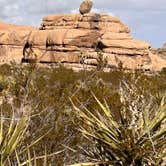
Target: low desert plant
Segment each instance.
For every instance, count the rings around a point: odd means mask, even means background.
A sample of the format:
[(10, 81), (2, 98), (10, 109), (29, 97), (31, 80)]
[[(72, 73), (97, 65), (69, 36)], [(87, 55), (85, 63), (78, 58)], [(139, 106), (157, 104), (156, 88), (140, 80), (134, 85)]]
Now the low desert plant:
[[(65, 165), (80, 162), (85, 162), (87, 157), (82, 155), (79, 147), (83, 145), (86, 150), (91, 149), (92, 144), (87, 141), (76, 128), (80, 123), (73, 113), (70, 101), (68, 100), (70, 95), (73, 102), (77, 105), (77, 99), (79, 99), (84, 106), (90, 110), (94, 110), (98, 109), (95, 99), (90, 95), (90, 91), (93, 91), (99, 100), (103, 102), (103, 98), (106, 100), (108, 105), (111, 109), (111, 113), (118, 113), (114, 117), (119, 122), (119, 111), (121, 107), (119, 91), (119, 82), (122, 80), (130, 81), (134, 74), (130, 72), (116, 70), (105, 73), (101, 71), (82, 71), (78, 73), (64, 68), (64, 67), (57, 68), (53, 66), (47, 66), (43, 67), (35, 66), (35, 64), (5, 64), (0, 66), (0, 84), (2, 85), (2, 89), (0, 92), (0, 97), (5, 97), (7, 101), (2, 105), (3, 117), (12, 117), (12, 112), (7, 104), (13, 99), (13, 106), (18, 113), (23, 111), (19, 109), (21, 105), (30, 106), (31, 116), (29, 127), (25, 138), (22, 142), (23, 147), (25, 148), (33, 142), (33, 140), (37, 140), (40, 136), (45, 134), (48, 131), (50, 131), (34, 148), (36, 154), (41, 156), (47, 152), (47, 154), (51, 154), (56, 151), (62, 151), (65, 147), (66, 151), (57, 155), (51, 159), (47, 160), (47, 164), (58, 165)], [(166, 89), (166, 81), (165, 83), (166, 72), (159, 73), (155, 75), (146, 75), (139, 71), (135, 73), (134, 84), (135, 85), (140, 87), (135, 96), (130, 98), (131, 102), (135, 100), (135, 104), (129, 104), (138, 106), (145, 105), (141, 103), (142, 100), (135, 97), (141, 96), (140, 90), (145, 91), (146, 96), (153, 95), (158, 92), (157, 105)], [(26, 150), (24, 154), (28, 155), (29, 151), (32, 159), (34, 156), (33, 148), (28, 148), (31, 150)], [(43, 164), (43, 159), (37, 161), (38, 166)], [(20, 153), (20, 145), (16, 150), (19, 155)], [(22, 158), (20, 162), (28, 160), (26, 157)], [(69, 147), (75, 151), (70, 151), (68, 147)], [(14, 152), (11, 157), (14, 156), (16, 157)], [(3, 122), (6, 126), (7, 121)], [(123, 95), (126, 94), (123, 89)], [(126, 101), (126, 106), (129, 105)], [(144, 109), (140, 107), (137, 109)], [(14, 114), (18, 117), (17, 113)], [(133, 118), (132, 122), (134, 122)]]
[(98, 56), (97, 61), (97, 69), (98, 71), (102, 71), (107, 65), (108, 63), (106, 58), (104, 58), (103, 53), (101, 50), (97, 50), (97, 58)]
[[(54, 153), (49, 154), (48, 155), (46, 150), (45, 150), (44, 154), (42, 150), (43, 155), (36, 155), (35, 148), (38, 143), (49, 133), (49, 131), (45, 133), (37, 138), (31, 141), (31, 143), (27, 145), (26, 146), (25, 141), (30, 133), (29, 134), (29, 129), (31, 121), (31, 118), (30, 111), (31, 110), (25, 109), (30, 107), (25, 105), (17, 112), (15, 112), (15, 107), (12, 106), (14, 105), (10, 105), (13, 113), (13, 115), (8, 117), (5, 116), (5, 112), (3, 115), (3, 110), (1, 109), (5, 106), (1, 106), (4, 104), (1, 105), (0, 126), (0, 166), (16, 165), (21, 166), (27, 166), (35, 165), (33, 166), (41, 165), (41, 161), (40, 164), (37, 164), (39, 160), (43, 160), (44, 161), (42, 165), (45, 166), (47, 165), (47, 159), (56, 155), (63, 152), (64, 150), (59, 151)], [(23, 112), (18, 115), (19, 112), (21, 112), (22, 110)]]
[[(26, 116), (22, 116), (20, 120), (15, 119), (14, 114), (13, 115), (10, 120), (10, 121), (7, 132), (5, 129), (5, 125), (6, 126), (4, 118), (1, 112), (0, 127), (0, 151), (1, 155), (0, 160), (0, 165), (2, 166), (6, 165), (7, 162), (9, 158), (15, 151), (18, 145), (21, 141), (23, 138), (25, 133), (26, 133), (28, 122), (28, 117)], [(16, 121), (18, 122), (15, 122)]]
[(106, 161), (111, 164), (116, 165), (116, 164), (125, 166), (132, 165), (159, 165), (162, 163), (162, 159), (166, 156), (166, 106), (164, 96), (159, 106), (155, 103), (147, 104), (146, 100), (143, 96), (136, 94), (134, 96), (135, 90), (129, 89), (130, 93), (129, 95), (123, 93), (122, 88), (120, 93), (121, 103), (121, 108), (119, 111), (119, 117), (116, 119), (112, 111), (108, 106), (106, 102), (103, 104), (99, 101), (97, 97), (92, 93), (95, 99), (99, 109), (91, 110), (85, 107), (83, 109), (78, 107), (73, 104), (76, 111), (78, 117), (82, 123), (79, 129), (85, 138), (87, 138), (94, 146), (93, 151), (88, 151), (83, 149), (88, 156), (93, 160), (102, 161)]
[[(35, 132), (31, 133), (31, 131), (33, 120), (36, 115), (34, 110), (35, 108), (34, 103), (33, 105), (32, 100), (29, 96), (32, 90), (31, 86), (33, 86), (32, 81), (34, 70), (33, 66), (21, 67), (17, 66), (12, 70), (13, 74), (12, 76), (8, 77), (8, 79), (1, 79), (1, 82), (6, 84), (6, 88), (3, 89), (0, 95), (0, 111), (1, 109), (0, 118), (0, 166), (16, 165), (20, 166), (24, 166), (24, 165), (28, 166), (35, 165), (33, 166), (41, 165), (45, 166), (49, 163), (48, 158), (54, 158), (58, 154), (63, 152), (65, 150), (60, 150), (54, 153), (47, 152), (46, 144), (45, 146), (45, 150), (42, 149), (39, 153), (37, 150), (39, 145), (41, 141), (45, 136), (49, 134), (50, 129), (44, 132), (35, 134)], [(45, 110), (42, 111), (45, 112)], [(11, 68), (12, 69), (13, 65)]]

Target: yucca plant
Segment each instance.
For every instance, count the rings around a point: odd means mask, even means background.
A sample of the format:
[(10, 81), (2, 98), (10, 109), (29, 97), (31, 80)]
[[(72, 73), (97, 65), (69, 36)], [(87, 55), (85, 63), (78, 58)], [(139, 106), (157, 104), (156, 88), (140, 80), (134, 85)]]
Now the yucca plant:
[(48, 158), (53, 157), (58, 154), (63, 152), (64, 150), (49, 154), (47, 154), (46, 149), (44, 154), (40, 156), (36, 155), (34, 148), (36, 144), (38, 144), (41, 139), (45, 137), (48, 133), (46, 133), (35, 140), (32, 141), (29, 145), (25, 146), (24, 141), (28, 132), (28, 129), (30, 121), (30, 117), (27, 113), (22, 115), (18, 118), (17, 119), (14, 113), (13, 114), (11, 118), (5, 118), (2, 113), (2, 111), (1, 110), (0, 125), (0, 166), (16, 165), (21, 166), (38, 166), (37, 161), (39, 160), (43, 160), (42, 164), (43, 166), (47, 166), (47, 162)]
[(125, 90), (122, 88), (120, 91), (120, 95), (122, 107), (119, 111), (120, 115), (120, 118), (115, 118), (111, 110), (108, 106), (106, 102), (103, 105), (92, 92), (92, 94), (94, 97), (99, 108), (98, 110), (92, 110), (85, 108), (84, 109), (77, 107), (73, 104), (77, 114), (77, 117), (81, 120), (82, 124), (79, 129), (86, 138), (94, 145), (94, 149), (91, 151), (84, 150), (89, 157), (93, 160), (106, 161), (111, 164), (116, 165), (122, 165), (126, 166), (133, 165), (159, 165), (163, 162), (162, 160), (166, 155), (166, 107), (165, 98), (162, 99), (160, 105), (154, 104), (147, 104), (146, 100), (143, 96), (136, 93), (135, 89), (125, 84), (125, 88), (131, 92), (127, 95)]
[[(26, 114), (22, 115), (20, 118), (16, 118), (14, 114), (14, 112), (11, 118), (5, 118), (1, 111), (0, 124), (0, 165), (2, 166), (11, 165), (13, 162), (18, 165), (21, 166), (31, 162), (35, 159), (31, 158), (27, 158), (30, 157), (26, 154), (29, 154), (29, 149), (36, 144), (43, 138), (41, 137), (33, 142), (28, 146), (23, 148), (21, 147), (22, 142), (26, 136), (28, 129), (30, 117)], [(28, 156), (25, 160), (21, 162), (20, 156), (25, 156), (27, 155)], [(21, 148), (21, 150), (19, 149), (19, 153), (17, 153), (17, 149), (20, 148)]]
[[(32, 121), (31, 117), (35, 116), (36, 115), (32, 114), (33, 111), (33, 107), (27, 99), (27, 95), (25, 95), (19, 107), (14, 106), (13, 97), (9, 94), (4, 94), (7, 92), (3, 92), (3, 94), (0, 98), (0, 166), (9, 166), (13, 165), (24, 166), (35, 166), (40, 165), (47, 166), (48, 161), (47, 163), (48, 158), (53, 157), (58, 154), (63, 152), (64, 150), (59, 151), (54, 153), (49, 153), (48, 155), (46, 150), (40, 152), (40, 156), (35, 154), (35, 149), (38, 143), (48, 134), (50, 130), (42, 134), (36, 138), (32, 138), (32, 139), (28, 145), (27, 146), (26, 139), (30, 139), (30, 129)], [(41, 161), (38, 160), (43, 160)], [(39, 164), (36, 163), (41, 163)]]
[(20, 120), (17, 122), (15, 121), (17, 121), (14, 116), (14, 113), (10, 120), (10, 124), (9, 124), (7, 132), (6, 129), (5, 131), (6, 126), (5, 122), (8, 120), (5, 120), (1, 112), (0, 125), (0, 154), (1, 152), (0, 159), (0, 164), (1, 166), (6, 165), (6, 163), (11, 155), (15, 152), (16, 148), (24, 136), (25, 133), (27, 129), (28, 123), (28, 117), (26, 116), (22, 116)]

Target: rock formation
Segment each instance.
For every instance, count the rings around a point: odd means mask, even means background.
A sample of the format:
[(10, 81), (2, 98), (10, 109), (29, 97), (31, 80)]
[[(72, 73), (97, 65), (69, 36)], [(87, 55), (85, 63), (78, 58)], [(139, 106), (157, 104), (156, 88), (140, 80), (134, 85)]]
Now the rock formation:
[(29, 30), (27, 31), (33, 30), (37, 30), (37, 28), (31, 26), (17, 25), (12, 24), (8, 24), (0, 20), (0, 31), (17, 31), (15, 30), (20, 31), (26, 31)]
[[(157, 60), (159, 57), (162, 58), (164, 60), (165, 59), (166, 61), (166, 48), (162, 47), (164, 48), (156, 48), (158, 49), (152, 48), (151, 51), (152, 53), (156, 55), (157, 55)], [(162, 66), (163, 66), (162, 63), (157, 63)], [(166, 67), (166, 66), (165, 65), (165, 67)]]
[[(89, 13), (82, 16), (79, 14), (69, 14), (51, 15), (44, 17), (41, 26), (41, 31), (37, 31), (37, 35), (34, 34), (30, 37), (38, 39), (34, 36), (43, 36), (43, 44), (38, 43), (41, 39), (37, 41), (30, 39), (29, 42), (30, 44), (32, 40), (32, 48), (37, 57), (40, 62), (59, 62), (64, 64), (68, 66), (78, 67), (79, 68), (83, 66), (89, 68), (94, 68), (98, 63), (98, 54), (97, 50), (101, 50), (103, 61), (107, 61), (107, 67), (118, 67), (119, 63), (123, 64), (123, 67), (128, 68), (136, 69), (146, 65), (151, 62), (149, 56), (148, 57), (150, 44), (142, 41), (134, 40), (130, 34), (130, 29), (126, 25), (122, 24), (118, 18), (104, 14)], [(46, 44), (46, 51), (41, 49), (45, 47)]]
[(76, 70), (86, 69), (88, 70), (95, 69), (100, 63), (104, 63), (107, 71), (112, 68), (121, 67), (131, 69), (160, 70), (164, 67), (166, 67), (166, 60), (150, 50), (150, 44), (146, 42), (133, 39), (130, 33), (130, 29), (126, 25), (122, 24), (118, 18), (104, 14), (88, 13), (83, 15), (79, 14), (63, 14), (49, 15), (43, 18), (40, 29), (36, 29), (32, 27), (26, 27), (8, 28), (11, 30), (4, 30), (0, 25), (0, 60), (6, 62), (13, 59), (20, 62), (22, 58), (26, 61), (37, 60), (37, 62), (62, 64), (67, 67)]
[(21, 26), (4, 23), (5, 22), (0, 21), (0, 63), (6, 63), (12, 61), (14, 61), (21, 62), (21, 61), (23, 57), (23, 47), (25, 44), (31, 31), (36, 30), (36, 28), (29, 26)]
[[(163, 66), (163, 63), (165, 63), (166, 60), (166, 47), (166, 43), (164, 43), (162, 48), (151, 48), (151, 52), (155, 55), (157, 55), (156, 59), (159, 59), (159, 57), (163, 60), (165, 60), (164, 62), (159, 62), (157, 63), (162, 66)], [(164, 66), (166, 67), (165, 65)]]
[(80, 14), (84, 14), (89, 13), (93, 5), (93, 2), (90, 0), (84, 0), (81, 4), (79, 10)]

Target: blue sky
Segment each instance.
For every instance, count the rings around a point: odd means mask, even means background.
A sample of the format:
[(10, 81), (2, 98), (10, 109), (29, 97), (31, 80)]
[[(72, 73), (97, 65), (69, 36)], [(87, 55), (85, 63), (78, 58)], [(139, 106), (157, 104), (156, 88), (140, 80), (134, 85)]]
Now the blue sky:
[[(166, 0), (93, 0), (94, 4), (93, 10), (100, 12), (106, 12), (118, 17), (121, 18), (122, 22), (126, 24), (131, 28), (134, 38), (143, 40), (147, 41), (151, 43), (153, 47), (162, 47), (163, 43), (166, 42)], [(10, 23), (19, 24), (24, 24), (38, 26), (40, 25), (42, 17), (49, 14), (58, 13), (69, 13), (77, 10), (82, 0), (0, 0), (0, 19)]]

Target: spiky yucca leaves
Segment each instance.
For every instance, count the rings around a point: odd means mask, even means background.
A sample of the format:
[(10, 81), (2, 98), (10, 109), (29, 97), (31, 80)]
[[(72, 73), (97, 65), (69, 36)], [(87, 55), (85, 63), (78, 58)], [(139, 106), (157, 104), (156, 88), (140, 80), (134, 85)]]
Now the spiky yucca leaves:
[[(0, 166), (10, 166), (14, 165), (23, 166), (36, 166), (38, 165), (47, 166), (48, 162), (48, 158), (53, 158), (57, 154), (62, 153), (64, 150), (49, 154), (47, 154), (47, 149), (43, 152), (42, 150), (37, 156), (35, 150), (36, 150), (36, 146), (50, 131), (50, 130), (34, 136), (30, 132), (32, 121), (32, 117), (36, 116), (33, 111), (34, 111), (34, 106), (29, 98), (31, 79), (32, 78), (27, 76), (34, 73), (30, 70), (27, 70), (26, 73), (20, 71), (23, 69), (18, 67), (15, 75), (24, 75), (23, 80), (23, 84), (19, 84), (19, 82), (22, 78), (15, 78), (11, 77), (2, 81), (8, 84), (7, 88), (1, 92), (0, 97)], [(17, 96), (12, 94), (13, 91), (9, 91), (12, 89), (12, 85), (16, 85), (17, 83), (19, 93), (21, 93), (20, 98), (20, 102), (16, 104)], [(27, 144), (27, 139), (29, 140)]]
[(17, 118), (14, 113), (14, 111), (12, 117), (6, 118), (5, 117), (2, 113), (2, 111), (1, 110), (0, 125), (0, 166), (5, 166), (9, 165), (16, 164), (19, 166), (28, 165), (34, 165), (34, 161), (35, 161), (38, 159), (43, 159), (47, 157), (47, 154), (41, 157), (36, 156), (34, 152), (33, 157), (30, 153), (30, 148), (37, 144), (44, 136), (42, 136), (35, 140), (29, 145), (26, 146), (28, 147), (22, 146), (22, 143), (26, 137), (27, 131), (28, 133), (28, 128), (30, 120), (30, 116), (28, 114), (24, 114)]
[(155, 104), (150, 104), (146, 105), (146, 102), (143, 96), (139, 96), (134, 86), (132, 87), (125, 84), (125, 88), (129, 90), (131, 94), (124, 94), (125, 90), (122, 88), (120, 93), (122, 105), (120, 112), (120, 119), (115, 118), (111, 111), (108, 107), (106, 103), (102, 104), (95, 95), (93, 95), (100, 109), (93, 111), (86, 108), (83, 110), (75, 106), (74, 107), (77, 112), (78, 117), (82, 122), (82, 126), (79, 128), (83, 135), (95, 144), (94, 150), (91, 152), (86, 151), (86, 154), (92, 158), (90, 159), (96, 159), (102, 161), (107, 161), (115, 166), (115, 163), (121, 165), (157, 165), (161, 164), (162, 160), (166, 155), (166, 106), (164, 96), (159, 106)]
[(24, 141), (27, 137), (29, 131), (30, 117), (29, 113), (25, 112), (21, 115), (19, 116), (14, 113), (14, 110), (12, 117), (7, 117), (7, 118), (3, 115), (1, 110), (0, 121), (0, 166), (9, 166), (13, 165), (24, 166), (34, 166), (41, 165), (41, 164), (37, 164), (39, 160), (43, 160), (41, 162), (43, 166), (47, 166), (48, 161), (47, 163), (48, 158), (51, 158), (60, 153), (64, 152), (64, 150), (59, 151), (54, 153), (49, 154), (48, 155), (46, 149), (44, 154), (40, 156), (36, 154), (34, 149), (32, 149), (49, 133), (46, 133), (32, 141), (29, 145), (25, 145)]
[[(23, 138), (25, 133), (27, 129), (28, 123), (28, 117), (26, 116), (22, 116), (20, 120), (17, 121), (14, 116), (14, 113), (11, 119), (9, 119), (10, 121), (9, 127), (5, 125), (5, 121), (3, 116), (1, 112), (0, 125), (0, 154), (1, 152), (0, 160), (0, 164), (1, 166), (6, 165), (6, 163), (10, 156), (15, 152), (16, 148)], [(6, 132), (6, 127), (8, 127), (8, 129)], [(16, 120), (17, 122), (14, 121)]]

